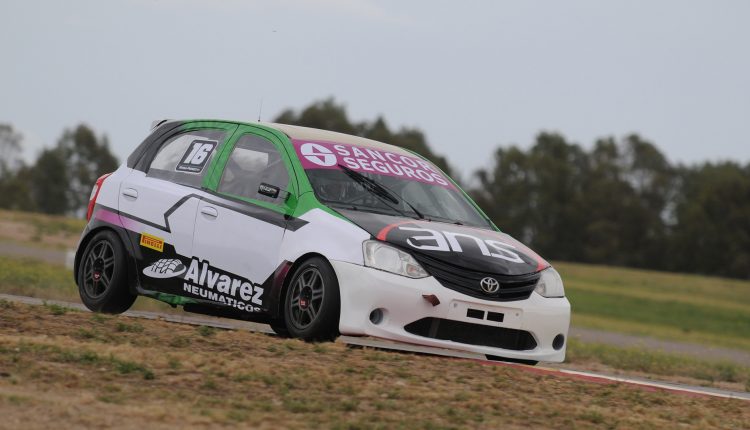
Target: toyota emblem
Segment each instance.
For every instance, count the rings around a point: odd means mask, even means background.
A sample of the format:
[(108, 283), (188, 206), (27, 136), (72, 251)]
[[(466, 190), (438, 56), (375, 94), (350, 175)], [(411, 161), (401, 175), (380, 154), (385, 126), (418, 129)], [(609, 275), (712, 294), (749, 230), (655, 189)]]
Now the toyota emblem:
[(491, 277), (485, 277), (480, 281), (480, 285), (483, 292), (487, 294), (491, 294), (495, 293), (499, 290), (500, 286), (498, 281)]

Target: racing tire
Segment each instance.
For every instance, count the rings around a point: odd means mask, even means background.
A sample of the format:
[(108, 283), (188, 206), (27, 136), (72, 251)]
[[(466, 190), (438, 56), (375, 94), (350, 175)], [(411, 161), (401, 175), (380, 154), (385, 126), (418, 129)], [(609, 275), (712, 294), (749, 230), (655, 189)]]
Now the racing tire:
[(318, 257), (312, 257), (304, 262), (295, 270), (288, 287), (284, 302), (284, 320), (286, 329), (290, 336), (308, 341), (333, 341), (339, 334), (338, 330), (340, 310), (340, 303), (339, 286), (334, 270), (325, 259)]
[(279, 337), (283, 338), (287, 338), (291, 337), (291, 336), (283, 320), (274, 320), (268, 323), (274, 333)]
[(80, 296), (83, 303), (90, 311), (117, 314), (127, 311), (137, 298), (137, 294), (133, 294), (129, 289), (128, 280), (126, 252), (120, 239), (114, 231), (105, 230), (96, 234), (88, 243), (83, 253), (79, 264), (77, 278)]

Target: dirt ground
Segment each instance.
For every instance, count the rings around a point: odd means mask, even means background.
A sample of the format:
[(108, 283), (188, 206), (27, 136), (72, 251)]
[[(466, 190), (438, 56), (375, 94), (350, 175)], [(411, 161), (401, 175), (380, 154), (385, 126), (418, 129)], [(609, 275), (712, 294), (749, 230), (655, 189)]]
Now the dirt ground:
[(241, 331), (226, 331), (168, 323), (71, 311), (55, 306), (31, 306), (0, 301), (0, 428), (100, 427), (123, 428), (211, 427), (232, 426), (263, 428), (611, 428), (746, 428), (750, 423), (750, 406), (747, 402), (646, 390), (621, 384), (588, 382), (571, 378), (545, 375), (509, 366), (486, 365), (479, 362), (351, 349), (341, 344), (312, 344)]
[(75, 248), (81, 233), (85, 225), (85, 220), (32, 213), (0, 210), (0, 241), (20, 244), (45, 249), (53, 249), (62, 250)]

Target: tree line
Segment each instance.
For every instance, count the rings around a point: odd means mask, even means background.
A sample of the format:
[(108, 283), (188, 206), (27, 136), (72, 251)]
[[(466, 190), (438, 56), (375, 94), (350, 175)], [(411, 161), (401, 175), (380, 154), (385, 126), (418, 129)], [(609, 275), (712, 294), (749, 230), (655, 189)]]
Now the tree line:
[[(504, 146), (495, 148), (490, 166), (474, 172), (465, 188), (500, 229), (519, 239), (548, 259), (584, 262), (745, 278), (750, 279), (750, 166), (728, 161), (687, 165), (671, 163), (655, 145), (637, 134), (599, 139), (588, 149), (567, 140), (562, 134), (541, 132), (528, 148)], [(81, 215), (85, 209), (91, 187), (98, 176), (116, 169), (118, 162), (111, 152), (106, 136), (98, 136), (85, 124), (65, 130), (55, 146), (42, 151), (31, 166), (22, 162), (20, 155), (22, 137), (7, 125), (0, 125), (0, 207), (49, 213)], [(455, 171), (444, 157), (433, 152), (424, 134), (414, 127), (390, 128), (383, 117), (359, 122), (350, 120), (343, 105), (331, 99), (316, 102), (300, 110), (284, 110), (274, 122), (314, 127), (362, 136), (407, 148), (424, 156), (455, 178)]]
[(41, 212), (49, 214), (63, 214), (83, 216), (89, 199), (90, 192), (97, 178), (103, 174), (117, 169), (119, 162), (112, 153), (106, 136), (97, 137), (91, 128), (83, 124), (63, 131), (55, 146), (43, 149), (32, 164), (24, 163), (22, 156), (22, 144), (23, 137), (8, 124), (0, 124), (0, 208), (6, 209)]

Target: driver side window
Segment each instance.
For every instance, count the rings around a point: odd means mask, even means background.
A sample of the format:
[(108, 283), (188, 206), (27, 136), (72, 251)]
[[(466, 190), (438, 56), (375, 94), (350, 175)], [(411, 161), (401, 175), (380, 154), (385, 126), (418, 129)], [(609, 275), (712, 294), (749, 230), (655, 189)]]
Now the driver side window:
[(267, 184), (284, 190), (288, 187), (289, 177), (288, 172), (278, 151), (272, 143), (261, 137), (250, 134), (246, 134), (240, 137), (233, 149), (224, 169), (218, 189), (219, 192), (242, 198), (253, 199), (277, 204), (284, 195), (283, 193), (274, 198), (258, 193), (260, 184)]

